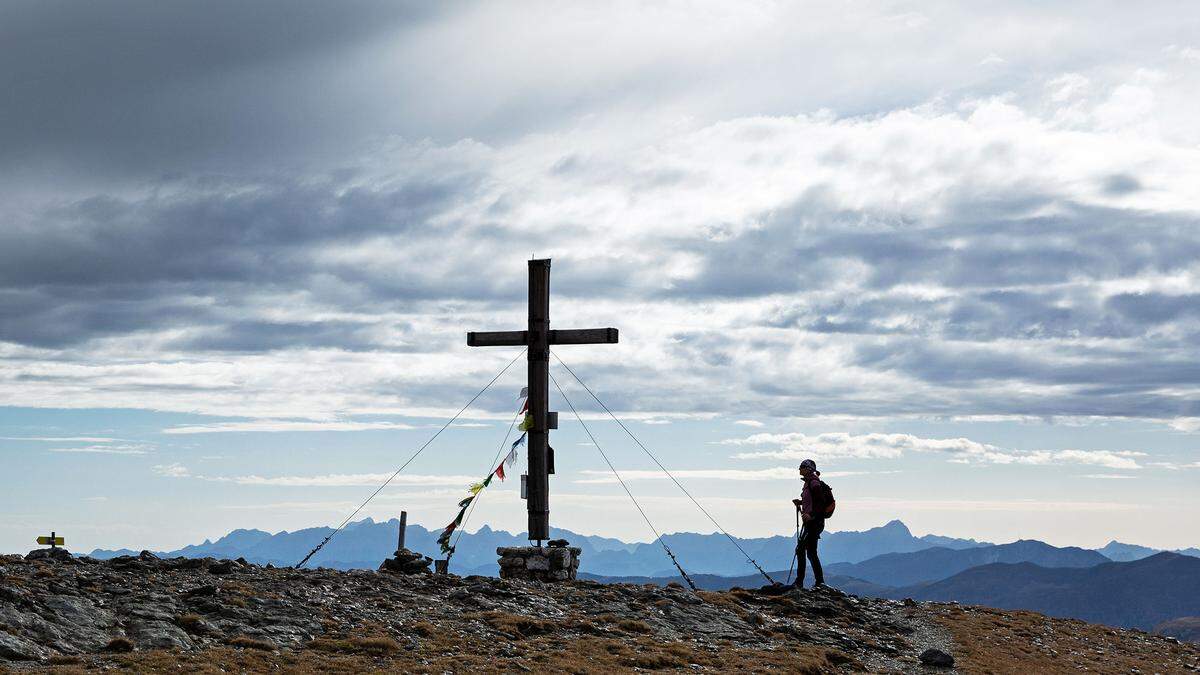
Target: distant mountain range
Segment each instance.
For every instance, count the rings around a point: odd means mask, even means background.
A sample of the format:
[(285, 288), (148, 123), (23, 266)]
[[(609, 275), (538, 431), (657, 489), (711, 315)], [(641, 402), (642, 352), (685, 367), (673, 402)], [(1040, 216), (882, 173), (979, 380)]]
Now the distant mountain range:
[[(269, 533), (259, 530), (236, 529), (220, 539), (160, 553), (165, 556), (244, 558), (257, 564), (293, 565), (329, 534), (331, 528), (311, 528), (292, 532)], [(821, 555), (825, 561), (857, 563), (885, 553), (915, 552), (936, 546), (959, 550), (990, 545), (983, 542), (931, 535), (916, 538), (902, 522), (895, 520), (882, 526), (862, 531), (829, 532), (822, 536)], [(658, 543), (626, 543), (616, 539), (583, 535), (566, 530), (552, 529), (552, 537), (566, 539), (583, 549), (581, 572), (608, 575), (668, 576), (676, 571)], [(347, 525), (309, 564), (342, 569), (374, 568), (396, 548), (398, 521), (375, 522), (370, 518)], [(733, 576), (755, 571), (744, 555), (722, 534), (676, 533), (663, 538), (689, 572)], [(474, 533), (462, 535), (450, 567), (454, 573), (497, 575), (496, 547), (527, 545), (524, 533), (514, 534), (485, 527)], [(790, 535), (761, 538), (734, 538), (742, 548), (766, 569), (786, 567), (793, 556), (794, 540)], [(416, 525), (407, 526), (406, 547), (432, 557), (441, 557), (436, 543), (437, 533)], [(91, 556), (104, 559), (136, 551), (96, 549)]]
[[(1097, 551), (1113, 561), (1120, 562), (1127, 562), (1146, 558), (1161, 552), (1162, 550), (1148, 547), (1118, 542), (1113, 540)], [(1200, 548), (1177, 549), (1171, 552), (1193, 557), (1200, 557)]]
[(1096, 551), (1073, 547), (1060, 548), (1035, 540), (1022, 540), (1008, 544), (993, 545), (960, 550), (937, 547), (909, 553), (893, 553), (881, 555), (859, 563), (838, 563), (824, 566), (827, 574), (855, 578), (884, 586), (899, 587), (942, 580), (971, 568), (992, 563), (1030, 563), (1049, 568), (1068, 567), (1076, 568), (1093, 566), (1109, 562), (1108, 558)]
[(1150, 630), (1163, 622), (1181, 617), (1200, 616), (1200, 558), (1165, 552), (1131, 562), (1109, 562), (1086, 568), (1048, 568), (1029, 563), (982, 565), (930, 584), (893, 591), (889, 595), (984, 605), (1004, 609), (1027, 609), (1059, 617), (1067, 617), (1116, 626)]

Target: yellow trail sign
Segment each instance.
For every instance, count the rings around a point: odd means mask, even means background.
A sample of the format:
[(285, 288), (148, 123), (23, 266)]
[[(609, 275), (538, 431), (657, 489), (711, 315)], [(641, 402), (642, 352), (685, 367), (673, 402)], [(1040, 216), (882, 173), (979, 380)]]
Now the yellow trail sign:
[(60, 546), (65, 544), (65, 538), (61, 537), (38, 536), (37, 541), (38, 545), (51, 545)]

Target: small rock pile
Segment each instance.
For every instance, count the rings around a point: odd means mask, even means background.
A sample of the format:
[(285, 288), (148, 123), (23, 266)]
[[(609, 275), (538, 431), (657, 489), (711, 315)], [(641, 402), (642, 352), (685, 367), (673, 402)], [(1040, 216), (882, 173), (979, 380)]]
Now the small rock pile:
[(432, 558), (410, 550), (406, 548), (396, 550), (392, 558), (385, 559), (378, 569), (384, 571), (405, 574), (429, 574)]
[(67, 549), (59, 547), (51, 548), (36, 549), (32, 551), (25, 556), (25, 560), (55, 560), (60, 562), (73, 560), (73, 556)]
[(576, 579), (581, 553), (581, 548), (566, 546), (564, 541), (563, 545), (544, 547), (537, 546), (515, 547), (497, 547), (501, 578), (546, 581), (564, 581)]

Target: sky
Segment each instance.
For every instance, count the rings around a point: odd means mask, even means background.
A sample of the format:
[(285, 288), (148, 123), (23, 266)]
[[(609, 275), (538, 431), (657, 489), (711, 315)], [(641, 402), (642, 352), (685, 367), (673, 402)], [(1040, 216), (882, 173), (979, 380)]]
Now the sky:
[[(246, 526), (274, 531), (340, 523), (519, 352), (466, 346), (465, 332), (524, 328), (527, 259), (552, 258), (552, 328), (619, 327), (620, 344), (556, 347), (556, 351), (730, 533), (747, 537), (792, 532), (797, 463), (813, 457), (839, 500), (831, 530), (864, 529), (899, 517), (917, 533), (1098, 547), (1112, 539), (1164, 548), (1200, 546), (1200, 377), (1200, 9), (1188, 2), (735, 2), (238, 2), (11, 0), (0, 5), (0, 381), (0, 550), (23, 551), (53, 528), (74, 548), (174, 548)], [(517, 410), (524, 362), (517, 362), (356, 517), (408, 517), (432, 529), (450, 521), (468, 483), (487, 474)], [(557, 390), (552, 525), (643, 542), (653, 537)], [(715, 529), (558, 364), (550, 370), (660, 532)], [(524, 506), (514, 479), (490, 486), (468, 526), (524, 531)]]

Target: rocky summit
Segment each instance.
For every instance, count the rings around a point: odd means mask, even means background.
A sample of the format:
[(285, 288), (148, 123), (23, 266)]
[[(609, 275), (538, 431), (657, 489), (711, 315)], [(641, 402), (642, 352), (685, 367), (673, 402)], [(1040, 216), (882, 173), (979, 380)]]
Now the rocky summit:
[(1114, 672), (1167, 673), (1200, 671), (1200, 649), (1170, 638), (1033, 614), (937, 603), (859, 598), (831, 589), (797, 590), (775, 587), (696, 593), (684, 588), (572, 581), (551, 582), (382, 571), (297, 570), (208, 558), (160, 558), (147, 552), (103, 561), (64, 555), (0, 556), (0, 670), (58, 668), (77, 670), (122, 668), (150, 672), (182, 669), (197, 672), (284, 670), (294, 672), (598, 672), (644, 670), (837, 673), (848, 672)]

